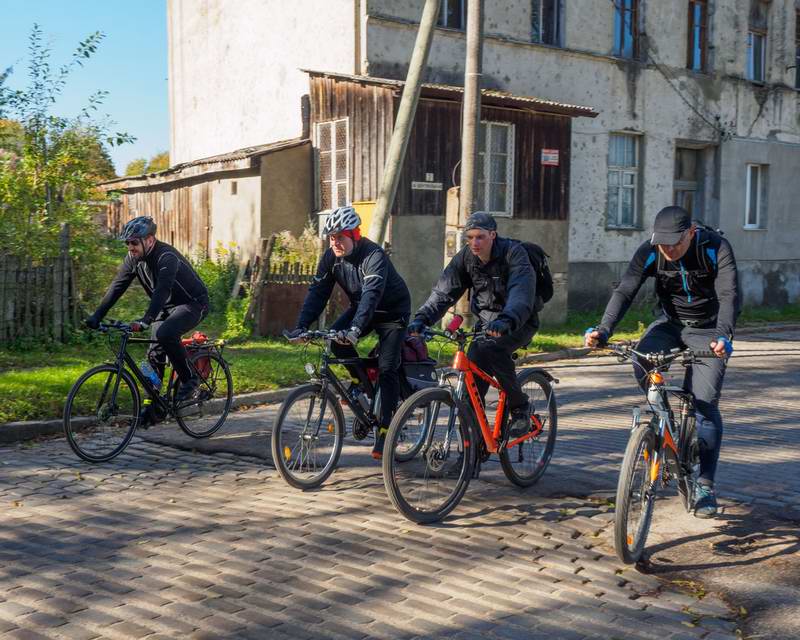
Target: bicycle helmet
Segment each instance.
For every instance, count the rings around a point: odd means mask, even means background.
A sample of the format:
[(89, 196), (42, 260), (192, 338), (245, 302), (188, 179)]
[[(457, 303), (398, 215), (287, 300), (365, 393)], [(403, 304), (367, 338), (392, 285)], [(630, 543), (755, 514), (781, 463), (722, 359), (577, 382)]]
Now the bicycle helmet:
[(157, 226), (153, 219), (148, 216), (138, 216), (127, 222), (123, 228), (120, 235), (120, 240), (125, 241), (129, 240), (142, 239), (149, 235), (156, 235)]
[(323, 235), (328, 236), (334, 234), (357, 229), (361, 223), (360, 217), (352, 206), (346, 206), (338, 208), (328, 215), (323, 228)]

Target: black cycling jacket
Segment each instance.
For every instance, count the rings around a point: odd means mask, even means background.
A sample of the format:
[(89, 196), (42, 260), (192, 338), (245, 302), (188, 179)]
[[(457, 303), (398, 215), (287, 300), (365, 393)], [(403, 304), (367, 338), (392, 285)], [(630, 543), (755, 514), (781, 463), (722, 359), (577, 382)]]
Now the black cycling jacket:
[(466, 245), (455, 255), (442, 273), (428, 299), (416, 313), (415, 317), (429, 326), (440, 319), (450, 307), (454, 305), (467, 289), (472, 289), (470, 309), (484, 325), (498, 318), (510, 320), (513, 331), (527, 324), (538, 326), (538, 316), (534, 309), (536, 290), (536, 277), (526, 250), (518, 241), (497, 236), (494, 241), (489, 262), (484, 264)]
[(150, 299), (150, 304), (142, 320), (148, 324), (154, 321), (161, 311), (185, 304), (196, 304), (208, 307), (209, 300), (207, 288), (199, 276), (185, 257), (172, 246), (157, 240), (149, 253), (139, 262), (127, 254), (97, 310), (96, 314), (100, 319), (110, 310), (127, 289), (134, 278), (138, 279)]
[(621, 281), (613, 293), (598, 329), (606, 332), (609, 337), (630, 306), (641, 286), (648, 277), (656, 277), (656, 292), (662, 312), (668, 318), (691, 326), (716, 327), (719, 335), (732, 339), (740, 306), (736, 263), (730, 243), (718, 234), (699, 227), (687, 252), (680, 260), (673, 262), (666, 260), (648, 240), (638, 248)]
[(350, 255), (337, 258), (330, 247), (321, 257), (314, 280), (310, 286), (298, 320), (298, 327), (307, 328), (318, 318), (328, 301), (335, 285), (339, 284), (349, 299), (351, 306), (357, 308), (351, 324), (363, 332), (370, 324), (400, 320), (407, 321), (410, 311), (410, 295), (407, 286), (383, 250), (378, 245), (367, 238), (360, 238)]

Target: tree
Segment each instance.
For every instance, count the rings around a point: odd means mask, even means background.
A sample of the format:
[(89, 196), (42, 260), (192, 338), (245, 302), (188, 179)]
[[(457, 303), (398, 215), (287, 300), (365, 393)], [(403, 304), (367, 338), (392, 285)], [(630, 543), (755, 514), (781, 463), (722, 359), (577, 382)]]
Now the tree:
[(166, 170), (170, 167), (169, 153), (166, 150), (151, 157), (149, 161), (142, 158), (138, 158), (130, 162), (125, 169), (125, 176), (134, 176)]
[(144, 158), (137, 158), (128, 164), (125, 170), (125, 176), (133, 176), (140, 175), (144, 173), (147, 166), (147, 160)]
[(148, 163), (147, 170), (148, 173), (160, 171), (168, 169), (170, 166), (169, 154), (166, 150), (153, 156)]
[(91, 258), (99, 234), (92, 224), (88, 202), (99, 196), (94, 187), (97, 178), (108, 174), (110, 160), (104, 145), (122, 144), (134, 140), (127, 133), (109, 131), (111, 123), (107, 116), (100, 121), (94, 116), (108, 92), (99, 91), (89, 97), (86, 105), (76, 117), (68, 118), (51, 114), (50, 109), (64, 89), (70, 73), (93, 55), (104, 36), (98, 31), (79, 43), (69, 62), (56, 68), (51, 63), (51, 52), (44, 44), (42, 30), (35, 24), (30, 35), (28, 73), (30, 84), (24, 89), (11, 90), (6, 85), (10, 70), (0, 75), (0, 116), (14, 121), (22, 128), (22, 137), (16, 151), (0, 156), (0, 244), (4, 251), (35, 258), (55, 255), (58, 250), (58, 234), (62, 223), (71, 223), (73, 230), (72, 252), (76, 258)]

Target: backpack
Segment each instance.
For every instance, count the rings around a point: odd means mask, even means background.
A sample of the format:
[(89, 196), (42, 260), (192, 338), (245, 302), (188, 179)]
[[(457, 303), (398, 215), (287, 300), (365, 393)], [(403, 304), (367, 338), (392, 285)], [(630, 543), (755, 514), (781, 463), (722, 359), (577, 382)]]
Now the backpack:
[(540, 310), (545, 302), (546, 303), (553, 297), (553, 279), (549, 268), (548, 259), (548, 254), (538, 245), (531, 242), (515, 240), (525, 248), (532, 266), (536, 275), (536, 295), (537, 299), (536, 310)]

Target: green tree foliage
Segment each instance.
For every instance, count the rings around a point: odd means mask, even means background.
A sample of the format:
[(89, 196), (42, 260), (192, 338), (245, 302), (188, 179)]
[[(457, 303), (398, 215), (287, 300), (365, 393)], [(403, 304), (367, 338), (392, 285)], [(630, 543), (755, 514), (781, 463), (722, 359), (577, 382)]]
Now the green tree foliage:
[(134, 176), (144, 174), (147, 166), (147, 160), (144, 158), (137, 158), (130, 162), (127, 166), (124, 173), (125, 176)]
[(147, 170), (148, 173), (166, 170), (170, 167), (169, 153), (166, 150), (153, 156), (148, 163)]
[(113, 176), (113, 169), (105, 146), (133, 141), (127, 133), (111, 133), (108, 117), (99, 119), (96, 114), (108, 92), (99, 91), (89, 97), (86, 105), (76, 117), (68, 118), (50, 112), (62, 92), (71, 73), (93, 55), (104, 36), (98, 31), (80, 42), (67, 63), (57, 67), (51, 62), (51, 52), (38, 25), (34, 25), (29, 38), (28, 87), (11, 90), (7, 85), (10, 69), (0, 75), (0, 117), (17, 123), (20, 128), (8, 124), (9, 133), (16, 131), (16, 145), (13, 150), (0, 151), (0, 244), (5, 252), (38, 259), (57, 255), (58, 235), (62, 223), (70, 223), (72, 230), (71, 250), (81, 265), (91, 260), (98, 247), (99, 233), (92, 221), (89, 201), (100, 197), (93, 185), (100, 178)]
[(148, 161), (144, 158), (139, 158), (135, 159), (128, 164), (125, 170), (125, 176), (134, 176), (166, 170), (170, 167), (169, 153), (166, 150), (155, 155)]

